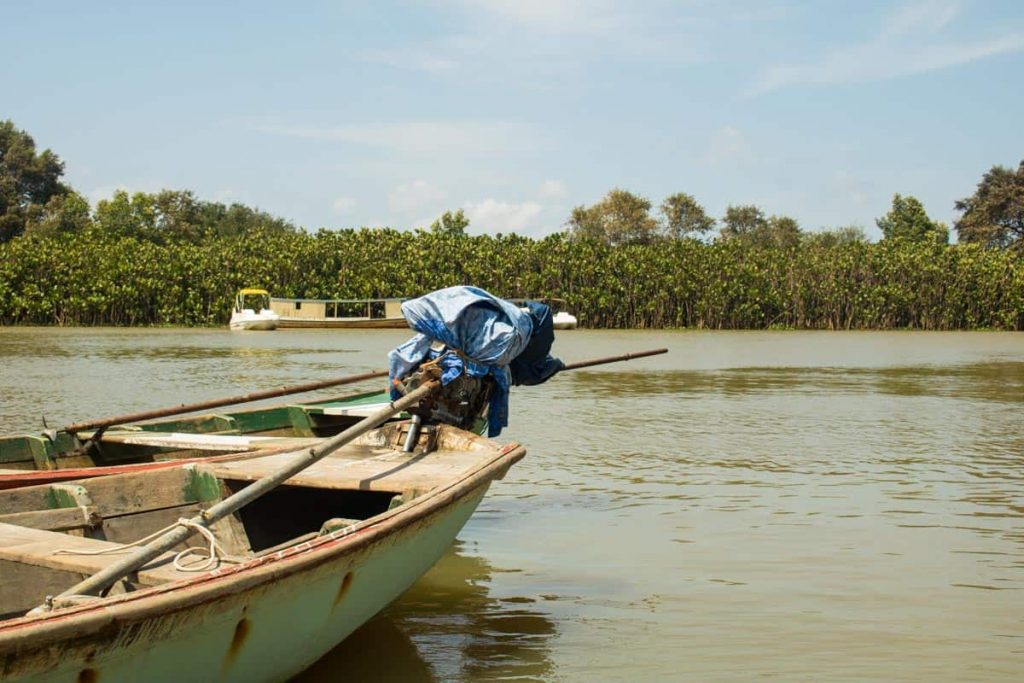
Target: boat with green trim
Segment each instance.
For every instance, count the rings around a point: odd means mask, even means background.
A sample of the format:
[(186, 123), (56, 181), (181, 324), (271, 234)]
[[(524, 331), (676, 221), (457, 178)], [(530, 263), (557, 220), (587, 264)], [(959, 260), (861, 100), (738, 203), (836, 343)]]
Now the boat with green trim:
[(0, 436), (0, 489), (32, 482), (57, 481), (101, 474), (81, 471), (88, 468), (133, 466), (138, 464), (168, 462), (185, 458), (235, 457), (257, 455), (263, 452), (302, 444), (336, 434), (389, 402), (387, 394), (381, 391), (364, 391), (346, 395), (300, 403), (288, 403), (252, 408), (229, 410), (118, 425), (106, 429), (93, 441), (96, 429), (85, 432), (49, 431), (39, 434)]
[[(446, 424), (422, 425), (410, 439), (411, 421), (399, 421), (369, 431), (291, 477), (260, 498), (209, 525), (208, 538), (194, 537), (120, 578), (103, 596), (66, 593), (80, 579), (110, 569), (126, 546), (206, 512), (310, 450), (295, 440), (316, 439), (317, 426), (307, 427), (313, 436), (265, 437), (291, 439), (287, 452), (254, 454), (252, 450), (225, 461), (180, 460), (139, 465), (132, 471), (0, 491), (0, 668), (4, 679), (34, 682), (128, 680), (179, 682), (185, 680), (284, 680), (306, 668), (409, 587), (442, 556), (494, 481), (526, 453), (519, 444), (502, 445)], [(306, 408), (202, 422), (212, 429), (199, 435), (231, 437), (247, 419), (260, 432), (294, 429), (294, 421), (316, 425), (306, 414), (344, 419), (324, 403)], [(122, 432), (120, 444), (153, 450), (152, 444), (129, 444), (126, 438), (168, 433), (141, 429)], [(209, 545), (210, 558), (192, 558), (199, 545)], [(188, 442), (178, 450), (197, 450), (197, 442)]]

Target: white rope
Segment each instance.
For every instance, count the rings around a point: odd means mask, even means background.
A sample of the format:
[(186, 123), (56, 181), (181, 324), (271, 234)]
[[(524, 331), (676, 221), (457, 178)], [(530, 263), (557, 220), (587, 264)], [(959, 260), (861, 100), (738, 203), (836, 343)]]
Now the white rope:
[[(90, 556), (95, 556), (125, 552), (132, 548), (145, 545), (176, 527), (181, 526), (192, 529), (204, 537), (209, 543), (209, 548), (195, 547), (189, 547), (181, 551), (174, 556), (173, 565), (177, 571), (186, 572), (200, 572), (219, 565), (222, 560), (220, 548), (212, 531), (204, 526), (185, 518), (181, 518), (174, 523), (134, 542), (96, 550), (73, 549), (67, 548), (54, 550), (52, 554), (64, 554)], [(206, 555), (201, 565), (183, 565), (182, 560), (191, 555), (205, 552)]]

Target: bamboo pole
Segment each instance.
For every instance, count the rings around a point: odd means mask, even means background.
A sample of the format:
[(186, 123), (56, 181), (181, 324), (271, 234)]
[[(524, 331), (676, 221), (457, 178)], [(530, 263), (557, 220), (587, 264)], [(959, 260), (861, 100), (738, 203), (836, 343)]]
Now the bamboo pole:
[(230, 405), (260, 400), (358, 382), (388, 376), (388, 371), (373, 371), (338, 378), (253, 392), (245, 394), (164, 408), (92, 420), (73, 424), (63, 428), (63, 432), (74, 433), (91, 429), (104, 429), (111, 426), (160, 417), (165, 417)]
[(646, 357), (663, 354), (669, 351), (665, 348), (649, 350), (613, 356), (591, 359), (568, 364), (564, 367), (562, 371), (580, 369), (593, 366), (617, 362), (626, 361), (638, 358)]

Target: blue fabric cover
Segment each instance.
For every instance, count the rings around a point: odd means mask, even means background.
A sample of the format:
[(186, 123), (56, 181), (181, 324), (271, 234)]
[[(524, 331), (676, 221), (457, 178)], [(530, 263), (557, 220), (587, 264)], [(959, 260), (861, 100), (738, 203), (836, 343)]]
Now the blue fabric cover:
[[(497, 436), (508, 423), (508, 393), (512, 382), (508, 365), (527, 347), (534, 329), (530, 316), (512, 304), (475, 287), (457, 286), (436, 291), (402, 304), (402, 311), (409, 325), (420, 334), (389, 352), (389, 380), (406, 376), (431, 354), (430, 345), (435, 340), (461, 352), (470, 360), (465, 362), (453, 353), (442, 361), (442, 383), (447, 384), (464, 372), (473, 377), (493, 376), (497, 389), (491, 395), (488, 416), (488, 436)], [(392, 398), (397, 398), (397, 392), (392, 388)]]
[(533, 331), (526, 349), (515, 358), (510, 365), (513, 385), (535, 385), (543, 383), (566, 366), (561, 360), (550, 355), (550, 350), (554, 341), (553, 317), (549, 305), (537, 302), (527, 301), (525, 305), (533, 323)]

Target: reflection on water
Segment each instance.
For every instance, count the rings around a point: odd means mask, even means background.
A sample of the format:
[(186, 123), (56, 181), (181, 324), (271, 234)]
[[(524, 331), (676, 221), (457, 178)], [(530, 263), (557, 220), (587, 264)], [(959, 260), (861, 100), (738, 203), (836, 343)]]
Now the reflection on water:
[(461, 681), (492, 680), (545, 681), (551, 678), (550, 642), (556, 627), (545, 614), (536, 609), (532, 598), (496, 598), (490, 595), (489, 588), (494, 570), (486, 559), (475, 554), (461, 542), (457, 542), (447, 555), (394, 605), (360, 629), (294, 681), (309, 682), (351, 680), (374, 681)]
[[(519, 440), (530, 452), (489, 493), (452, 554), (411, 591), (308, 672), (309, 680), (377, 680), (746, 681), (757, 678), (815, 681), (1024, 681), (1024, 335), (996, 333), (707, 333), (593, 332), (559, 333), (555, 350), (568, 361), (667, 346), (670, 354), (559, 376), (543, 386), (514, 388), (510, 424), (501, 441)], [(36, 428), (43, 413), (51, 424), (381, 368), (387, 350), (409, 337), (408, 331), (281, 331), (263, 335), (207, 330), (0, 330), (0, 421), (5, 432)]]

